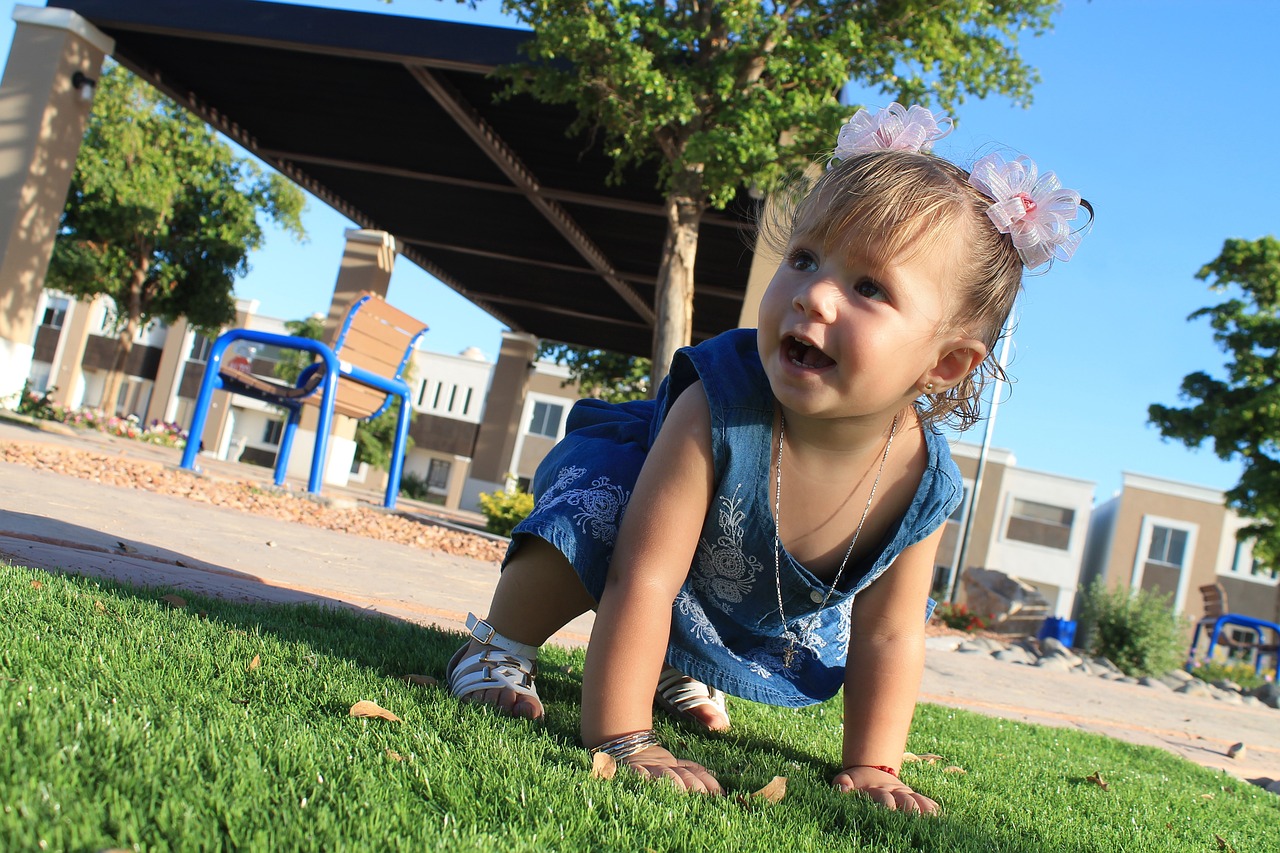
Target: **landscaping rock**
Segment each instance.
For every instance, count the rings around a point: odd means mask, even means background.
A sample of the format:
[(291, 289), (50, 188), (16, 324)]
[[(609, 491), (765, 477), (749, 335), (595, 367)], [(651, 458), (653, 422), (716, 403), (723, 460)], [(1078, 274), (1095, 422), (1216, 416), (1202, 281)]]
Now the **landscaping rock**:
[(992, 655), (995, 659), (1008, 662), (1029, 665), (1033, 665), (1037, 662), (1037, 657), (1024, 648), (1018, 645), (1014, 645), (996, 652)]
[(1175, 689), (1166, 682), (1158, 678), (1150, 676), (1143, 676), (1135, 682), (1143, 686), (1156, 688), (1164, 690), (1172, 690)]
[(1117, 675), (1123, 675), (1123, 672), (1113, 663), (1108, 659), (1104, 657), (1093, 657), (1089, 660), (1097, 669)]
[(1070, 671), (1073, 667), (1069, 660), (1063, 656), (1055, 655), (1040, 658), (1036, 663), (1036, 666), (1048, 669), (1064, 671)]
[(1195, 676), (1183, 669), (1174, 669), (1166, 672), (1163, 677), (1176, 682), (1185, 682), (1193, 680)]
[(1182, 686), (1173, 691), (1191, 696), (1206, 698), (1212, 697), (1212, 692), (1208, 685), (1202, 682), (1196, 680), (1187, 682)]
[(1262, 685), (1254, 689), (1250, 695), (1257, 698), (1264, 704), (1272, 708), (1280, 708), (1280, 686), (1273, 682)]
[(925, 650), (950, 651), (955, 651), (962, 644), (962, 638), (955, 635), (939, 635), (925, 638)]

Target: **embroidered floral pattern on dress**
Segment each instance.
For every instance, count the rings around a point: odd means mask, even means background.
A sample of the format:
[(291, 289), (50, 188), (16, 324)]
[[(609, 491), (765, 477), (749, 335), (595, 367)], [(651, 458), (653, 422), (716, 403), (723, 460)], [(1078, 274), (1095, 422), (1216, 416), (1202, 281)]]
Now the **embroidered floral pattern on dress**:
[(631, 493), (612, 483), (607, 476), (597, 477), (588, 488), (564, 490), (584, 475), (587, 469), (579, 467), (567, 467), (560, 470), (552, 487), (546, 491), (539, 510), (544, 510), (562, 504), (577, 508), (578, 512), (573, 515), (574, 522), (587, 534), (607, 545), (613, 544), (617, 535), (618, 527)]
[(688, 618), (690, 622), (690, 631), (694, 637), (704, 643), (713, 645), (723, 648), (724, 645), (718, 633), (700, 604), (687, 589), (681, 589), (676, 598), (674, 605), (678, 613)]
[(712, 545), (705, 536), (699, 540), (695, 571), (692, 576), (694, 588), (714, 606), (726, 613), (732, 613), (733, 605), (743, 601), (753, 588), (756, 574), (763, 570), (763, 563), (755, 556), (746, 553), (743, 548), (746, 514), (742, 509), (743, 500), (737, 496), (742, 487), (739, 483), (732, 496), (722, 494), (719, 498), (718, 520), (720, 535)]

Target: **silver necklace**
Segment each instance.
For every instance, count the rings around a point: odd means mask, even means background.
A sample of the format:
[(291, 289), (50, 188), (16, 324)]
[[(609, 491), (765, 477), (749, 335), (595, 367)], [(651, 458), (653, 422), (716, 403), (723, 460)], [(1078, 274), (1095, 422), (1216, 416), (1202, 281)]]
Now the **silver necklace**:
[[(782, 548), (780, 536), (780, 518), (783, 450), (785, 438), (785, 416), (780, 414), (780, 422), (776, 465), (774, 550), (775, 554), (775, 575), (778, 609), (783, 629), (783, 637), (787, 639), (787, 646), (783, 653), (782, 661), (784, 669), (790, 669), (798, 652), (797, 646), (800, 636), (798, 632), (789, 629), (783, 603), (780, 568)], [(842, 577), (868, 515), (882, 475), (888, 455), (899, 425), (900, 413), (895, 416), (867, 501), (844, 556), (832, 582), (821, 600), (817, 613), (824, 609)], [(813, 620), (817, 619), (816, 613)]]

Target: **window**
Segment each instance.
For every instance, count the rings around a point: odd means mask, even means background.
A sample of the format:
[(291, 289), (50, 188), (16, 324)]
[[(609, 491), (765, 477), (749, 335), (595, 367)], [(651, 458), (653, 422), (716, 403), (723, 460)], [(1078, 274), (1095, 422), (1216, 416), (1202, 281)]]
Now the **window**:
[(275, 446), (279, 444), (282, 436), (283, 426), (283, 421), (270, 420), (266, 422), (262, 440), (266, 444)]
[(191, 351), (189, 358), (190, 361), (203, 363), (207, 361), (211, 349), (212, 343), (206, 336), (197, 333), (193, 337)]
[(449, 477), (451, 469), (451, 462), (440, 459), (431, 459), (427, 475), (427, 485), (429, 489), (437, 489), (443, 491), (447, 491)]
[(62, 297), (47, 298), (46, 306), (41, 325), (57, 329), (63, 326), (70, 301)]
[(1014, 498), (1006, 533), (1009, 539), (1067, 551), (1074, 518), (1075, 510)]
[(1148, 561), (1174, 567), (1182, 567), (1184, 559), (1188, 536), (1187, 531), (1157, 525), (1152, 528), (1151, 542), (1148, 553)]
[(558, 436), (560, 422), (563, 412), (563, 406), (544, 402), (535, 402), (531, 419), (528, 429), (528, 433), (553, 438)]

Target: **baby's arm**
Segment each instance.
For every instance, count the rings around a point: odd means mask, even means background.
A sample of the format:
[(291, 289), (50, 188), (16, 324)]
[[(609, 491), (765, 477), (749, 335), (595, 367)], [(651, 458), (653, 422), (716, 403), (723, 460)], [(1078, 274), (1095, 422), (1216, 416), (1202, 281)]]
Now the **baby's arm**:
[(877, 767), (900, 768), (921, 679), (924, 659), (924, 609), (932, 578), (937, 548), (942, 529), (900, 554), (890, 569), (855, 598), (844, 690), (844, 738), (841, 770), (832, 781), (838, 789), (861, 792), (888, 808), (933, 813), (940, 808), (933, 800), (917, 793), (895, 776)]
[[(669, 640), (672, 603), (688, 573), (714, 488), (709, 409), (700, 383), (693, 384), (675, 401), (643, 466), (620, 528), (606, 584), (596, 615), (584, 673), (582, 739), (589, 748), (652, 726), (652, 703)], [(652, 746), (624, 760), (629, 766), (647, 776), (668, 778), (687, 790), (720, 794), (719, 782), (701, 765), (675, 758), (666, 748)]]

